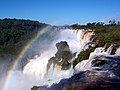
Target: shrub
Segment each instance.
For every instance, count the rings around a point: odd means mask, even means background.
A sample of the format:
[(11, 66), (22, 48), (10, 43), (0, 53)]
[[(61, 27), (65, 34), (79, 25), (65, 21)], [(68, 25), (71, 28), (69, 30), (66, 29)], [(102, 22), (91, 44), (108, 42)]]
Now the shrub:
[(94, 51), (96, 49), (94, 47), (90, 47), (84, 51), (81, 51), (78, 55), (76, 59), (75, 57), (75, 60), (73, 62), (73, 67), (74, 67), (80, 62), (83, 60), (85, 60), (89, 58), (90, 53)]
[(62, 65), (62, 69), (65, 70), (69, 69), (71, 65), (72, 64), (67, 61), (64, 61)]
[(57, 52), (55, 55), (56, 57), (61, 58), (64, 60), (68, 60), (67, 61), (72, 59), (72, 53), (69, 51), (59, 51), (61, 52)]
[(31, 87), (31, 90), (38, 90), (39, 87), (35, 86), (34, 85), (32, 89)]

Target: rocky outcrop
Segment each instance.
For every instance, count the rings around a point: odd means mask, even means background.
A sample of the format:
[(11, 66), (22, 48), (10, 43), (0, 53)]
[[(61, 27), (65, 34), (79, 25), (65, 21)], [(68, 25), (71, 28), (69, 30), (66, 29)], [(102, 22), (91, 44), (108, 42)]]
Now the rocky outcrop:
[(97, 59), (95, 60), (94, 60), (91, 62), (93, 67), (99, 67), (103, 66), (103, 65), (108, 63), (108, 61), (106, 60), (101, 60)]
[[(120, 71), (119, 73), (120, 69), (120, 58), (119, 56), (109, 57), (111, 56), (108, 57), (102, 56), (103, 57), (99, 57), (92, 60), (92, 62), (91, 62), (93, 67), (99, 67), (93, 70), (82, 71), (74, 75), (70, 78), (68, 79), (64, 79), (60, 81), (60, 83), (52, 85), (52, 86), (48, 88), (47, 89), (47, 86), (45, 90), (120, 90)], [(39, 89), (37, 90), (41, 90), (43, 89)]]
[(120, 46), (120, 42), (113, 42), (112, 45), (113, 43), (113, 48), (111, 52), (111, 55), (114, 55), (116, 51)]
[(69, 46), (66, 41), (60, 41), (62, 42), (58, 42), (56, 45), (58, 51), (56, 52), (66, 51), (70, 51)]
[(104, 72), (88, 71), (84, 71), (86, 72), (79, 73), (75, 75), (69, 79), (67, 84), (64, 84), (66, 85), (62, 88), (65, 90), (119, 90), (120, 86), (119, 87), (120, 83), (120, 79), (116, 76), (110, 76), (112, 75), (108, 72)]
[(48, 60), (47, 69), (48, 70), (53, 63), (54, 67), (56, 65), (61, 66), (61, 69), (64, 70), (65, 70), (69, 69), (71, 65), (70, 61), (73, 57), (73, 55), (71, 51), (70, 50), (69, 46), (66, 41), (62, 41), (56, 44), (57, 50), (57, 51), (54, 57), (51, 57), (49, 61)]

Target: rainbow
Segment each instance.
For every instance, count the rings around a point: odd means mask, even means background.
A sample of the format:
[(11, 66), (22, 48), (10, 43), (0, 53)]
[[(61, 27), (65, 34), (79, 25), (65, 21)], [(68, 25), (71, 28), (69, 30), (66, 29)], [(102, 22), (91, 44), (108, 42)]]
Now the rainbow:
[(5, 79), (4, 78), (4, 82), (3, 85), (2, 90), (10, 90), (8, 88), (10, 81), (11, 76), (12, 78), (13, 72), (11, 72), (15, 69), (19, 61), (20, 60), (21, 60), (24, 55), (32, 44), (33, 43), (39, 38), (39, 36), (46, 32), (50, 27), (51, 26), (47, 26), (41, 30), (39, 30), (39, 31), (36, 35), (35, 37), (30, 40), (28, 40), (30, 41), (26, 43), (26, 44), (21, 50), (17, 57), (14, 61), (11, 67), (10, 68), (10, 69)]

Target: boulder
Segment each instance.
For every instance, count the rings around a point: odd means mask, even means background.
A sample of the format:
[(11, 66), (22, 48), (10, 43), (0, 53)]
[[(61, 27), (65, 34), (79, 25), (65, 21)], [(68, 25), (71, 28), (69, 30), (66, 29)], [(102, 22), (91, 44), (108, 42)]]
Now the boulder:
[(56, 52), (65, 51), (70, 51), (69, 46), (66, 41), (62, 41), (56, 44), (56, 46), (58, 51)]
[(108, 61), (107, 60), (103, 60), (98, 59), (94, 60), (91, 62), (93, 67), (99, 67), (103, 65), (108, 63)]

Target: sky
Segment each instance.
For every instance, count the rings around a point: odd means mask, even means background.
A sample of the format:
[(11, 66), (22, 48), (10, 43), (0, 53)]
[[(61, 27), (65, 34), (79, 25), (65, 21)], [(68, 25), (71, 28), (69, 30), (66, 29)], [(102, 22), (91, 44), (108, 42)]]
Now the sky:
[(0, 0), (0, 18), (10, 18), (27, 19), (36, 20), (42, 22), (54, 25), (74, 24), (77, 23), (81, 24), (85, 24), (89, 22), (97, 22), (101, 21), (104, 22), (108, 22), (108, 20), (117, 19), (115, 20), (120, 20), (120, 0)]

